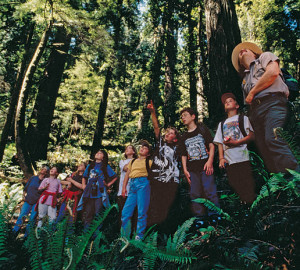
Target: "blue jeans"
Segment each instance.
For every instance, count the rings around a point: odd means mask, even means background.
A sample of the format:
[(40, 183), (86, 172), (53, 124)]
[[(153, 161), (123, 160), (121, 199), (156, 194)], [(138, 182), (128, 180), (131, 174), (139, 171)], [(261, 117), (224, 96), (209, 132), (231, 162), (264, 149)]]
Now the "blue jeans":
[(34, 204), (32, 205), (26, 202), (24, 202), (19, 216), (13, 229), (13, 232), (16, 233), (19, 231), (23, 223), (23, 217), (28, 215), (31, 211), (31, 213), (30, 217), (28, 226), (26, 227), (25, 236), (26, 238), (29, 232), (29, 227), (34, 225), (35, 220), (37, 215), (37, 211), (35, 211), (35, 208), (36, 204)]
[(122, 226), (121, 230), (124, 236), (128, 237), (129, 239), (131, 227), (130, 220), (133, 215), (136, 205), (138, 209), (137, 230), (137, 235), (139, 238), (143, 238), (147, 223), (147, 212), (149, 207), (150, 201), (150, 185), (149, 180), (145, 177), (139, 177), (137, 178), (132, 178), (130, 181), (130, 190), (125, 204), (122, 212), (122, 216), (121, 220), (122, 222)]
[[(190, 196), (191, 200), (193, 200), (199, 198), (204, 198), (209, 200), (219, 207), (219, 199), (218, 199), (216, 186), (214, 180), (214, 176), (212, 175), (207, 175), (205, 171), (198, 171), (196, 172), (190, 171), (191, 186), (190, 189)], [(204, 216), (206, 213), (206, 209), (203, 204), (192, 202), (192, 209), (193, 213), (197, 216)], [(206, 214), (211, 215), (216, 214), (216, 213), (208, 209)]]

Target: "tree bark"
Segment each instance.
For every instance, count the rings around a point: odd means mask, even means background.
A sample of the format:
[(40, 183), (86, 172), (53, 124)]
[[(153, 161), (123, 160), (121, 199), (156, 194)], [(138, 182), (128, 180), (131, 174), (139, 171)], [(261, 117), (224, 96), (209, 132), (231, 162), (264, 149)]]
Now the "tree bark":
[(37, 47), (33, 56), (29, 64), (25, 74), (23, 80), (19, 97), (17, 104), (16, 114), (15, 121), (15, 137), (17, 152), (18, 157), (20, 166), (26, 178), (30, 177), (34, 171), (26, 146), (25, 139), (25, 115), (26, 105), (28, 94), (37, 65), (42, 55), (47, 43), (49, 35), (50, 29), (50, 23), (46, 28)]
[(196, 25), (195, 21), (192, 18), (192, 14), (191, 14), (193, 7), (192, 3), (190, 2), (188, 6), (187, 11), (188, 37), (188, 44), (189, 70), (190, 98), (190, 106), (196, 113), (197, 109), (197, 87), (196, 83), (197, 83), (195, 67), (196, 61), (196, 49), (195, 42), (194, 29)]
[(9, 107), (5, 123), (2, 131), (0, 145), (0, 162), (2, 162), (3, 157), (8, 138), (12, 132), (11, 131), (13, 127), (13, 124), (16, 107), (18, 100), (22, 84), (23, 78), (30, 55), (30, 47), (32, 40), (35, 24), (31, 24), (25, 45), (25, 50), (21, 64), (17, 74), (15, 83), (12, 89), (12, 95), (11, 95)]
[[(101, 102), (99, 108), (98, 117), (92, 145), (91, 156), (89, 157), (93, 158), (97, 150), (102, 146), (102, 142), (104, 130), (105, 118), (110, 85), (113, 73), (113, 68), (109, 67), (107, 70), (105, 80)], [(123, 4), (123, 0), (118, 0), (116, 10), (117, 8), (117, 13), (112, 23), (114, 27), (114, 33), (112, 37), (114, 41), (114, 48), (116, 56), (118, 57), (119, 46), (121, 35), (121, 21), (123, 16), (122, 11)], [(119, 61), (119, 58), (116, 60)]]
[(240, 79), (231, 62), (231, 55), (232, 51), (237, 44), (241, 42), (241, 38), (234, 3), (232, 0), (205, 0), (205, 9), (208, 53), (209, 73), (209, 89), (206, 89), (205, 94), (207, 98), (209, 114), (209, 117), (212, 122), (216, 124), (224, 116), (224, 109), (220, 99), (222, 94), (226, 92), (234, 92), (241, 103), (242, 95), (240, 89)]
[(96, 125), (96, 127), (94, 135), (92, 149), (91, 154), (91, 158), (93, 158), (95, 153), (99, 150), (102, 145), (102, 142), (104, 130), (105, 118), (107, 106), (107, 102), (109, 93), (110, 82), (112, 77), (112, 69), (113, 68), (109, 67), (106, 74), (104, 87), (103, 90), (101, 102), (99, 108), (98, 117)]
[(179, 99), (180, 94), (175, 84), (175, 71), (176, 73), (175, 67), (177, 55), (177, 38), (176, 34), (177, 28), (174, 16), (174, 12), (175, 8), (174, 4), (174, 0), (170, 0), (167, 5), (166, 12), (166, 17), (167, 25), (166, 32), (166, 36), (165, 55), (166, 53), (165, 62), (165, 75), (164, 98), (164, 106), (163, 110), (164, 118), (164, 125), (165, 127), (169, 126), (173, 126), (178, 118), (176, 115), (176, 104)]
[[(67, 35), (64, 26), (59, 25), (57, 29), (48, 62), (44, 72), (44, 75), (41, 80), (33, 112), (27, 129), (26, 136), (27, 147), (32, 161), (43, 160), (47, 160), (47, 151), (49, 139), (49, 135), (51, 130), (51, 125), (54, 113), (56, 100), (58, 96), (58, 93), (68, 54), (70, 40), (70, 36)], [(34, 125), (35, 121), (37, 125)]]

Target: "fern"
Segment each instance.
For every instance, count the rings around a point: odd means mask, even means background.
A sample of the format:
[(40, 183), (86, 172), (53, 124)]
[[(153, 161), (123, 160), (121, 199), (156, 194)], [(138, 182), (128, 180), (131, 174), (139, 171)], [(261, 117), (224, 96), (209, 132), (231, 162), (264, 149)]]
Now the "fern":
[(198, 198), (194, 200), (193, 201), (197, 203), (201, 203), (205, 205), (205, 207), (206, 207), (210, 210), (217, 213), (218, 214), (224, 217), (226, 220), (231, 221), (232, 221), (232, 219), (228, 213), (224, 212), (221, 208), (217, 207), (214, 203), (206, 199), (202, 198)]
[(278, 139), (278, 136), (282, 138), (288, 145), (293, 154), (296, 158), (299, 164), (300, 162), (300, 152), (298, 143), (296, 143), (296, 142), (291, 134), (287, 131), (283, 130), (283, 128), (278, 128), (280, 127), (276, 128), (273, 131), (276, 139)]
[(82, 236), (78, 237), (78, 239), (76, 245), (73, 250), (74, 258), (74, 259), (71, 265), (70, 264), (70, 269), (75, 269), (77, 264), (80, 262), (88, 244), (92, 236), (97, 229), (103, 222), (105, 219), (109, 214), (113, 208), (117, 208), (117, 204), (113, 204), (110, 208), (106, 209), (102, 215), (98, 217), (94, 218), (93, 222), (92, 222), (87, 230)]
[(283, 177), (282, 173), (274, 174), (261, 189), (261, 190), (255, 201), (253, 203), (251, 207), (251, 212), (255, 208), (256, 208), (259, 203), (259, 202), (277, 192), (281, 190), (289, 192), (290, 194), (295, 196), (299, 198), (300, 196), (298, 189), (298, 188), (300, 181), (300, 173), (290, 170), (288, 171), (294, 176), (293, 180), (287, 180)]

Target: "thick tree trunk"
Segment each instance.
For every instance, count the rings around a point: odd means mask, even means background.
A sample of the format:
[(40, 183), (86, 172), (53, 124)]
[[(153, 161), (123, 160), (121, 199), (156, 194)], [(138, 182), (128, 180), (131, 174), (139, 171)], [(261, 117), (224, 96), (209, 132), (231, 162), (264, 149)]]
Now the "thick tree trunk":
[[(53, 47), (48, 60), (48, 63), (45, 69), (43, 77), (40, 82), (39, 91), (36, 100), (33, 112), (26, 134), (27, 150), (28, 148), (30, 155), (32, 161), (36, 161), (41, 159), (46, 160), (47, 158), (47, 151), (49, 139), (49, 135), (51, 130), (51, 125), (54, 113), (55, 105), (59, 89), (67, 58), (70, 40), (70, 38), (66, 33), (64, 26), (58, 26), (53, 45)], [(36, 126), (32, 123), (36, 122)]]
[(113, 68), (109, 67), (106, 74), (104, 87), (103, 90), (101, 102), (99, 108), (98, 117), (96, 125), (95, 133), (94, 134), (93, 142), (91, 154), (91, 158), (93, 158), (97, 150), (99, 150), (102, 145), (102, 142), (104, 130), (105, 118), (107, 106), (107, 102), (109, 93), (110, 82), (112, 77), (112, 69)]
[(170, 125), (173, 126), (178, 118), (176, 115), (176, 104), (179, 99), (179, 92), (175, 84), (175, 68), (177, 53), (177, 48), (176, 25), (174, 15), (174, 1), (170, 0), (167, 5), (166, 12), (166, 19), (167, 23), (166, 34), (166, 40), (165, 51), (166, 55), (165, 62), (165, 76), (164, 99), (164, 105), (163, 112), (165, 121), (164, 126), (166, 127)]
[(207, 99), (210, 119), (216, 124), (221, 119), (224, 114), (224, 109), (220, 100), (222, 93), (229, 92), (235, 92), (240, 102), (242, 97), (240, 89), (240, 79), (231, 62), (231, 55), (232, 51), (237, 44), (241, 42), (241, 38), (234, 4), (233, 0), (205, 0), (205, 8), (208, 51), (209, 75), (209, 90), (205, 92)]
[(31, 85), (32, 79), (36, 69), (38, 63), (42, 55), (47, 43), (49, 35), (50, 29), (50, 24), (45, 30), (38, 45), (34, 54), (29, 64), (25, 74), (23, 80), (19, 97), (17, 105), (15, 121), (15, 137), (17, 152), (18, 157), (20, 166), (26, 178), (30, 177), (34, 171), (29, 155), (26, 148), (25, 137), (25, 116), (26, 104), (29, 90)]
[(22, 62), (16, 77), (16, 81), (12, 89), (12, 95), (11, 95), (9, 107), (5, 123), (2, 131), (0, 145), (0, 162), (2, 162), (3, 157), (7, 141), (13, 127), (14, 118), (16, 107), (18, 100), (22, 84), (23, 78), (30, 55), (30, 47), (32, 40), (35, 25), (33, 23), (30, 27), (25, 46), (25, 51), (23, 57)]

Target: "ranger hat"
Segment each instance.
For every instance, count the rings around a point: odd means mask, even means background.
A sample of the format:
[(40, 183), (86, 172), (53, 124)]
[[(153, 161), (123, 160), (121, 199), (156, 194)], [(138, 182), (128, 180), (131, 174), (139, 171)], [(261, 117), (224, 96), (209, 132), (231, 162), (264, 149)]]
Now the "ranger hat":
[(232, 53), (232, 63), (235, 69), (239, 72), (239, 63), (238, 58), (239, 52), (243, 49), (248, 49), (255, 53), (255, 54), (259, 54), (263, 53), (262, 49), (255, 44), (256, 43), (248, 42), (245, 42), (238, 44), (234, 49)]

